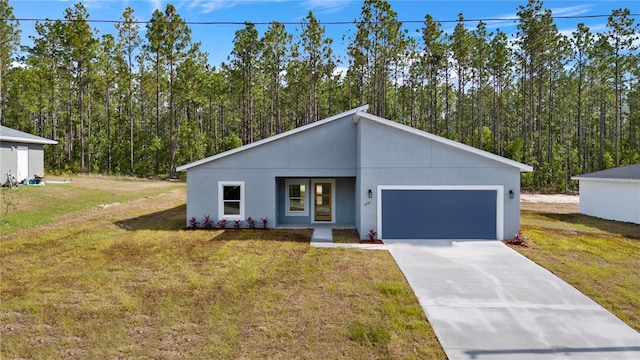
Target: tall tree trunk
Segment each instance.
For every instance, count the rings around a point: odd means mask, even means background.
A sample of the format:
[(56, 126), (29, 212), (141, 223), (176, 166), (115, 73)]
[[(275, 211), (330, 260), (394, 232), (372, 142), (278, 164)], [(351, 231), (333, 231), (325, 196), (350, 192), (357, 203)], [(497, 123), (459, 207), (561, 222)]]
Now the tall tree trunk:
[(81, 160), (80, 164), (81, 172), (85, 172), (85, 131), (84, 124), (83, 101), (83, 76), (81, 66), (82, 65), (78, 64), (78, 69), (79, 101), (79, 110), (78, 112), (80, 124), (80, 138), (81, 156)]
[(131, 52), (128, 52), (128, 101), (128, 110), (130, 131), (129, 136), (130, 170), (130, 175), (134, 175), (135, 172), (134, 167), (134, 129), (133, 106), (133, 102), (132, 79), (132, 65)]
[(620, 79), (619, 56), (616, 49), (615, 64), (614, 89), (615, 89), (615, 122), (614, 126), (615, 158), (615, 166), (618, 167), (620, 163), (620, 138), (621, 116), (621, 102)]
[[(156, 133), (157, 139), (160, 139), (161, 134), (160, 123), (161, 123), (160, 118), (160, 64), (159, 53), (156, 53), (156, 59), (155, 64), (156, 62)], [(156, 161), (155, 164), (155, 175), (158, 175), (160, 170), (160, 149), (156, 147), (155, 154)]]
[(107, 148), (107, 174), (111, 176), (112, 166), (112, 150), (111, 127), (111, 118), (110, 95), (110, 83), (107, 79), (105, 91), (106, 91), (105, 102), (106, 118)]

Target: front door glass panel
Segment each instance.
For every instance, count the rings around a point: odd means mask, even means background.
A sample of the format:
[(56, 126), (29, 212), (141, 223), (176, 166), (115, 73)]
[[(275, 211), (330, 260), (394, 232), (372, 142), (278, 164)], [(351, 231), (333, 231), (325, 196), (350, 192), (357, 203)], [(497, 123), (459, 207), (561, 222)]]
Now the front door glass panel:
[(332, 196), (332, 183), (315, 183), (315, 221), (332, 221), (332, 206), (331, 202)]

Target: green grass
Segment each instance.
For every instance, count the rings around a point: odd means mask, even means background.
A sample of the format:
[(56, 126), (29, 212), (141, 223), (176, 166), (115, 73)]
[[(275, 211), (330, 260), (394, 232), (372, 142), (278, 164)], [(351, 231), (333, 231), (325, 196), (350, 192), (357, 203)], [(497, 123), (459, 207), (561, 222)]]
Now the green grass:
[(276, 358), (348, 358), (361, 359), (386, 358), (445, 359), (444, 354), (417, 300), (388, 252), (350, 249), (319, 249), (309, 247), (310, 230), (184, 230), (184, 189), (158, 196), (80, 212), (57, 219), (50, 225), (23, 230), (1, 238), (0, 329), (0, 358)]
[(604, 220), (575, 213), (563, 214), (541, 211), (526, 211), (522, 211), (522, 227), (531, 244), (530, 248), (515, 247), (518, 251), (557, 275), (600, 304), (636, 330), (640, 331), (640, 262), (638, 256), (640, 252), (640, 225)]
[[(14, 193), (18, 209), (9, 214), (29, 218), (38, 208), (49, 209), (48, 225), (33, 227), (42, 220), (26, 220), (0, 239), (0, 358), (7, 358), (301, 358), (446, 358), (410, 287), (387, 252), (350, 249), (321, 249), (309, 247), (310, 230), (183, 230), (185, 214), (185, 185), (162, 182), (81, 177), (72, 179), (72, 184), (24, 188)], [(640, 296), (638, 256), (640, 249), (640, 227), (573, 214), (523, 210), (522, 225), (533, 247), (516, 249), (569, 282), (636, 329), (640, 331)], [(346, 242), (358, 242), (355, 231), (334, 232), (334, 237)]]
[[(17, 231), (48, 223), (63, 215), (70, 214), (77, 211), (90, 209), (94, 207), (129, 201), (135, 199), (157, 195), (161, 193), (186, 187), (184, 183), (174, 183), (122, 177), (78, 176), (67, 179), (69, 183), (61, 184), (51, 184), (44, 186), (20, 186), (16, 189), (2, 188), (2, 197), (0, 201), (0, 236), (11, 234)], [(61, 178), (47, 177), (47, 180), (62, 180)]]

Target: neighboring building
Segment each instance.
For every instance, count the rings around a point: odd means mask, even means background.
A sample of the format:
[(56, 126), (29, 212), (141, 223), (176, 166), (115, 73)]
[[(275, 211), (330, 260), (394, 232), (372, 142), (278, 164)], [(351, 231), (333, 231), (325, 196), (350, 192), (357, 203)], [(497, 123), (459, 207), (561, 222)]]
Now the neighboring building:
[(312, 228), (318, 224), (330, 224), (334, 228), (355, 227), (363, 239), (372, 228), (381, 239), (509, 239), (519, 230), (520, 212), (520, 172), (532, 172), (532, 167), (366, 113), (367, 105), (311, 124), (179, 167), (177, 171), (187, 171), (187, 222), (194, 217), (201, 223), (205, 214), (216, 220), (224, 218), (228, 220), (267, 217), (270, 225), (278, 227), (305, 226)]
[(0, 125), (0, 170), (1, 182), (4, 182), (8, 173), (12, 174), (20, 182), (26, 179), (33, 178), (35, 174), (39, 174), (44, 175), (44, 145), (50, 144), (51, 145), (57, 144), (57, 141), (47, 139)]
[(601, 218), (640, 224), (640, 164), (635, 164), (591, 173), (572, 177), (572, 180), (579, 180), (579, 185), (580, 213)]

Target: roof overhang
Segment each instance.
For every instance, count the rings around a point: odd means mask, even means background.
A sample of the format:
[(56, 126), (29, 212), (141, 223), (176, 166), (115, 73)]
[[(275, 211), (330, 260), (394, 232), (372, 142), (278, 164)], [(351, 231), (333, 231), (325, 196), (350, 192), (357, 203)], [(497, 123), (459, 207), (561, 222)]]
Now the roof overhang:
[(394, 128), (403, 131), (449, 146), (468, 152), (496, 161), (509, 166), (517, 168), (522, 172), (532, 172), (534, 167), (482, 150), (445, 138), (423, 131), (395, 122), (364, 112), (358, 112), (354, 119), (354, 123), (357, 123), (362, 117), (369, 120)]
[(34, 144), (53, 145), (57, 144), (58, 142), (54, 140), (44, 139), (46, 138), (38, 139), (24, 138), (18, 137), (4, 136), (0, 136), (0, 141), (5, 142), (26, 143)]
[(574, 176), (570, 178), (572, 179), (570, 180), (584, 181), (594, 181), (605, 182), (626, 183), (636, 183), (640, 184), (640, 179), (634, 179), (612, 178), (608, 178), (592, 177), (578, 176)]

